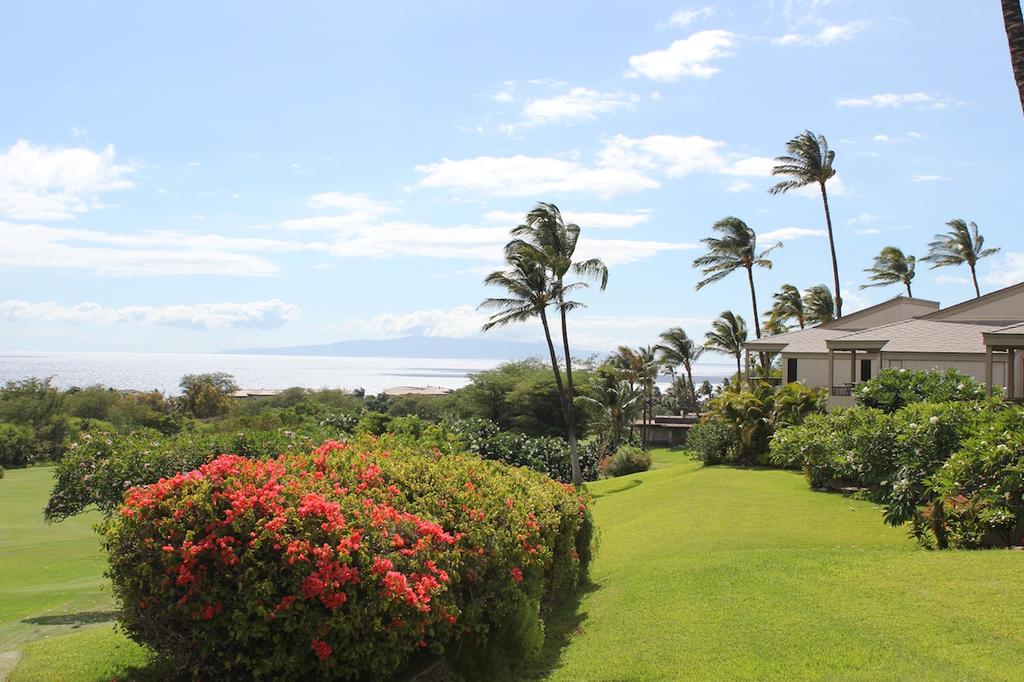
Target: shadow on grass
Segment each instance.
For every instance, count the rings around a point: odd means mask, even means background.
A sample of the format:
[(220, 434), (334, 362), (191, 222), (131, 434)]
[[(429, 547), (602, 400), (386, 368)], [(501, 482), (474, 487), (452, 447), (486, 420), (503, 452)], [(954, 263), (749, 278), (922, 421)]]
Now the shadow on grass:
[(34, 625), (55, 626), (68, 625), (73, 626), (111, 622), (115, 620), (117, 615), (116, 611), (107, 610), (105, 611), (91, 611), (63, 614), (48, 616), (41, 616), (23, 619), (21, 622)]
[(580, 612), (580, 606), (584, 596), (601, 589), (601, 585), (589, 580), (581, 585), (573, 596), (552, 609), (545, 619), (545, 638), (540, 660), (518, 678), (525, 680), (536, 680), (544, 678), (556, 669), (563, 650), (574, 636), (583, 632), (582, 625), (587, 617), (586, 612)]
[(623, 492), (634, 488), (642, 484), (643, 481), (635, 478), (625, 481), (621, 485), (599, 493), (591, 493), (591, 495), (594, 499), (598, 499), (604, 497), (617, 493)]

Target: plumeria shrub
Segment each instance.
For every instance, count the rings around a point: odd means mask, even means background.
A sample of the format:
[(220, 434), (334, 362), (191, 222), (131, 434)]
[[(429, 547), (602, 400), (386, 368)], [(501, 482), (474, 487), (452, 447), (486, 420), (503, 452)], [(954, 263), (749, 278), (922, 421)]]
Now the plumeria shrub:
[(986, 387), (974, 379), (953, 369), (944, 372), (934, 371), (923, 371), (889, 368), (881, 371), (874, 379), (858, 384), (854, 394), (857, 405), (879, 409), (888, 413), (893, 413), (909, 404), (920, 402), (980, 401), (986, 398)]
[(134, 638), (195, 678), (387, 679), (421, 655), (444, 655), (455, 669), (482, 680), (480, 666), (523, 662), (543, 642), (543, 617), (559, 597), (572, 595), (589, 559), (591, 530), (585, 494), (531, 471), (469, 456), (449, 455), (415, 445), (388, 444), (366, 437), (347, 445), (330, 440), (308, 453), (286, 453), (270, 460), (224, 455), (190, 471), (130, 490), (121, 509), (108, 520), (105, 531), (113, 588), (122, 605), (121, 625)]

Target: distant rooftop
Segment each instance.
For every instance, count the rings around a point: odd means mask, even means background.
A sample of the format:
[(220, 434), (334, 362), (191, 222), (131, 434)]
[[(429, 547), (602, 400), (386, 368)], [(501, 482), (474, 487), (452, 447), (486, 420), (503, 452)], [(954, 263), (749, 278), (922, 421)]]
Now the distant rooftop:
[(452, 392), (452, 389), (438, 386), (425, 386), (421, 387), (413, 386), (397, 386), (384, 389), (383, 393), (390, 397), (395, 397), (407, 395), (416, 395), (439, 396), (446, 395)]

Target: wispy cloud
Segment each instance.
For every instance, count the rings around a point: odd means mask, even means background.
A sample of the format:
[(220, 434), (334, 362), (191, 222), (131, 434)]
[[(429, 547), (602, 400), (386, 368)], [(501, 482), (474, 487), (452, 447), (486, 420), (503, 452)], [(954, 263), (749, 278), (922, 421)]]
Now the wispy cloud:
[(697, 32), (685, 39), (675, 41), (667, 49), (650, 51), (646, 53), (629, 57), (630, 70), (625, 76), (632, 78), (643, 77), (657, 81), (676, 81), (684, 77), (709, 78), (721, 69), (711, 63), (734, 54), (731, 51), (737, 41), (734, 33), (718, 29)]
[(1003, 287), (1019, 283), (1024, 281), (1024, 252), (1009, 251), (1002, 254), (990, 263), (990, 270), (983, 280), (987, 283)]
[(37, 320), (56, 322), (90, 324), (122, 324), (182, 327), (199, 331), (225, 328), (264, 329), (278, 328), (299, 315), (299, 307), (274, 299), (241, 303), (208, 303), (159, 306), (129, 306), (112, 308), (89, 302), (67, 307), (54, 301), (32, 302), (17, 300), (0, 300), (0, 319), (10, 322)]
[(699, 8), (686, 8), (680, 9), (673, 13), (666, 21), (660, 22), (657, 26), (658, 30), (670, 27), (685, 28), (696, 21), (702, 21), (711, 17), (715, 13), (715, 9), (712, 5)]
[(911, 181), (916, 183), (925, 182), (948, 181), (948, 177), (936, 174), (915, 174), (910, 177)]
[(789, 46), (793, 45), (817, 47), (827, 46), (837, 42), (849, 40), (862, 31), (868, 24), (864, 21), (854, 21), (844, 24), (830, 24), (813, 33), (788, 33), (772, 40), (772, 44), (780, 46)]
[(861, 97), (848, 97), (838, 98), (836, 102), (837, 106), (842, 107), (901, 108), (906, 105), (912, 105), (927, 108), (941, 109), (949, 106), (949, 97), (927, 93), (919, 91), (900, 94), (892, 93), (884, 93)]
[[(579, 224), (581, 228), (612, 229), (632, 228), (649, 220), (650, 212), (646, 210), (639, 210), (629, 213), (597, 212), (563, 212), (564, 221)], [(520, 224), (525, 216), (522, 212), (490, 211), (483, 216), (486, 223), (499, 224), (509, 227)]]
[(633, 108), (640, 99), (638, 95), (619, 91), (615, 92), (603, 92), (583, 87), (574, 87), (565, 92), (548, 97), (533, 98), (527, 101), (522, 111), (522, 123), (506, 126), (508, 132), (512, 132), (519, 127), (533, 127), (549, 123), (564, 122), (573, 122), (596, 119), (599, 114), (610, 113)]
[(822, 229), (813, 229), (794, 227), (786, 227), (763, 233), (758, 235), (758, 239), (763, 242), (779, 240), (783, 241), (792, 240), (808, 237), (821, 237), (826, 235), (826, 231)]
[(131, 165), (117, 162), (114, 147), (108, 146), (99, 152), (83, 147), (69, 147), (37, 145), (23, 139), (19, 140), (0, 156), (0, 215), (19, 220), (67, 220), (78, 214), (104, 206), (98, 196), (103, 192), (128, 189), (134, 184), (126, 177), (135, 170)]

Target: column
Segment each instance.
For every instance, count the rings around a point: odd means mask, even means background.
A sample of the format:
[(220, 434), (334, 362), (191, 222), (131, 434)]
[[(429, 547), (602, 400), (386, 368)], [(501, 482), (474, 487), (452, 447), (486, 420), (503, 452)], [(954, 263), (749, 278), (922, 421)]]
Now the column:
[(828, 393), (830, 397), (833, 393), (834, 379), (834, 350), (829, 348), (828, 367)]
[(1007, 351), (1007, 397), (1012, 400), (1016, 397), (1015, 386), (1015, 349), (1011, 347)]
[(852, 349), (850, 352), (850, 382), (851, 386), (857, 383), (856, 374), (856, 350)]
[(985, 380), (987, 395), (991, 398), (993, 387), (993, 348), (990, 346), (986, 346), (985, 376)]

